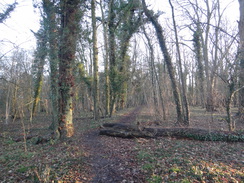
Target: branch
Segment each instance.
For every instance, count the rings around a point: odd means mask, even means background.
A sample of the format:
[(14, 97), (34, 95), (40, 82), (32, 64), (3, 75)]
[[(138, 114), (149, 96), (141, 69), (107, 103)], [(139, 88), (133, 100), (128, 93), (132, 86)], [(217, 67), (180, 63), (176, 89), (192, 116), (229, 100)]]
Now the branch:
[(9, 16), (11, 12), (15, 9), (17, 4), (19, 3), (16, 2), (10, 5), (9, 4), (6, 10), (4, 11), (6, 12), (0, 13), (0, 23), (3, 23)]

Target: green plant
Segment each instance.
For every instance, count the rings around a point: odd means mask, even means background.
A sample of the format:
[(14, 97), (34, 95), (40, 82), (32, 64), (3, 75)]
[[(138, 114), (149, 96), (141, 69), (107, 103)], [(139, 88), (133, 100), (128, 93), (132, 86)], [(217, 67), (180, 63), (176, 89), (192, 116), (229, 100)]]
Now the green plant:
[(11, 139), (6, 140), (5, 141), (4, 140), (5, 144), (11, 145), (15, 143), (17, 143)]
[(162, 177), (157, 175), (153, 175), (148, 181), (148, 183), (162, 183)]
[(145, 151), (143, 151), (143, 150), (139, 152), (137, 158), (140, 160), (144, 160), (151, 157), (151, 155)]
[(153, 170), (153, 166), (154, 167), (152, 164), (148, 163), (146, 165), (145, 163), (142, 167), (142, 169), (149, 171)]
[(192, 183), (186, 178), (185, 178), (180, 182), (183, 183)]
[(25, 166), (21, 165), (17, 170), (17, 172), (22, 173), (24, 173), (28, 171), (31, 167), (27, 166)]
[(173, 167), (169, 169), (169, 172), (174, 172), (178, 173), (182, 171), (179, 167)]

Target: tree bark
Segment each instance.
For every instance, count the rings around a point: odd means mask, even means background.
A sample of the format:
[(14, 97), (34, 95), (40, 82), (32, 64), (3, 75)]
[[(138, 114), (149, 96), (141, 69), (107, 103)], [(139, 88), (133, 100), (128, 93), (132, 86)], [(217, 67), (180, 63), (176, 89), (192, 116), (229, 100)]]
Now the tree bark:
[(99, 78), (98, 73), (98, 54), (97, 39), (97, 35), (96, 18), (96, 1), (94, 0), (91, 1), (92, 20), (92, 27), (93, 33), (92, 37), (93, 43), (93, 88), (94, 106), (94, 118), (95, 120), (99, 119), (99, 86), (98, 82)]
[(106, 116), (109, 115), (110, 103), (110, 97), (109, 80), (109, 66), (108, 68), (109, 61), (108, 56), (109, 54), (108, 47), (107, 24), (105, 18), (103, 9), (102, 4), (102, 0), (100, 0), (100, 6), (102, 18), (103, 32), (104, 41), (105, 53), (105, 61), (104, 65), (105, 75), (105, 114)]
[(189, 109), (187, 96), (186, 91), (186, 82), (183, 74), (182, 63), (180, 50), (178, 36), (176, 24), (174, 12), (174, 8), (171, 2), (171, 0), (169, 0), (170, 5), (172, 10), (172, 15), (174, 30), (175, 35), (176, 43), (177, 52), (179, 65), (180, 71), (180, 75), (182, 87), (183, 108), (184, 118), (184, 124), (187, 126), (191, 125), (190, 124), (190, 114)]
[(79, 28), (79, 8), (80, 0), (61, 0), (61, 35), (60, 39), (59, 58), (59, 127), (58, 129), (60, 133), (60, 138), (65, 138), (72, 137), (74, 133), (73, 120), (73, 104), (72, 99), (73, 95), (74, 79), (73, 75), (74, 63), (76, 48), (76, 44)]
[(120, 83), (121, 81), (119, 92), (119, 101), (120, 107), (122, 110), (125, 106), (127, 98), (127, 92), (128, 82), (127, 84), (128, 78), (128, 71), (129, 57), (127, 53), (129, 46), (129, 42), (134, 33), (136, 32), (142, 23), (141, 16), (142, 15), (138, 14), (138, 19), (135, 15), (135, 9), (139, 8), (135, 5), (137, 4), (132, 1), (126, 6), (130, 7), (125, 10), (124, 11), (125, 16), (121, 17), (123, 22), (122, 23), (121, 22), (122, 26), (120, 30), (121, 34), (119, 38), (120, 40), (120, 66), (119, 70), (120, 74)]
[[(243, 87), (244, 85), (244, 0), (239, 0), (240, 10), (239, 8), (240, 12), (239, 29), (240, 42), (239, 45), (239, 51), (240, 69), (239, 73), (240, 83), (240, 87)], [(244, 114), (244, 90), (241, 90), (239, 93), (239, 114), (243, 116)]]
[(109, 3), (109, 11), (108, 24), (109, 38), (108, 42), (109, 46), (109, 70), (110, 88), (110, 111), (109, 115), (110, 117), (112, 116), (114, 111), (115, 103), (117, 96), (117, 90), (116, 79), (118, 74), (117, 73), (116, 63), (115, 50), (116, 43), (115, 42), (115, 15), (116, 17), (114, 10), (114, 0), (111, 0)]
[(155, 109), (157, 114), (159, 114), (160, 113), (157, 107), (158, 107), (158, 104), (156, 94), (156, 84), (154, 84), (154, 75), (157, 82), (159, 91), (159, 95), (161, 102), (162, 109), (163, 113), (163, 119), (166, 120), (166, 115), (164, 101), (162, 94), (162, 90), (160, 84), (159, 78), (157, 72), (156, 74), (156, 69), (154, 61), (154, 51), (153, 46), (150, 39), (147, 34), (145, 29), (143, 26), (143, 31), (148, 43), (150, 54), (150, 64), (149, 62), (150, 68), (151, 76), (153, 91), (153, 96)]
[(182, 108), (181, 104), (179, 91), (175, 77), (175, 70), (172, 63), (171, 58), (169, 54), (168, 50), (166, 46), (165, 38), (163, 34), (163, 31), (161, 26), (156, 19), (147, 8), (145, 2), (145, 0), (142, 0), (143, 8), (146, 15), (149, 19), (153, 25), (156, 31), (158, 40), (159, 40), (160, 47), (164, 57), (164, 61), (166, 62), (167, 66), (167, 67), (171, 81), (172, 88), (175, 102), (176, 106), (177, 118), (177, 123), (180, 125), (186, 125), (184, 122), (182, 112)]
[(58, 127), (58, 80), (57, 82), (58, 74), (58, 30), (56, 16), (55, 7), (54, 3), (49, 0), (43, 0), (43, 8), (46, 15), (46, 25), (45, 29), (47, 29), (49, 46), (48, 52), (49, 56), (50, 76), (50, 94), (52, 110), (52, 122), (49, 128), (55, 131), (57, 131)]
[(162, 137), (183, 138), (204, 141), (217, 141), (238, 142), (244, 142), (244, 138), (243, 137), (244, 133), (242, 132), (239, 133), (222, 131), (211, 131), (203, 129), (187, 128), (171, 128), (149, 127), (141, 127), (137, 125), (134, 125), (122, 123), (106, 123), (101, 126), (100, 133), (99, 131), (100, 135), (104, 135), (116, 137), (127, 138), (151, 138)]
[(197, 82), (198, 90), (200, 97), (200, 103), (203, 108), (205, 107), (205, 97), (204, 80), (204, 72), (203, 59), (202, 55), (201, 34), (200, 23), (197, 23), (197, 28), (195, 32), (194, 30), (193, 39), (194, 49), (196, 57), (197, 63), (197, 71), (198, 69), (197, 76)]
[(213, 92), (213, 84), (211, 78), (211, 72), (210, 68), (208, 51), (209, 51), (208, 45), (210, 28), (210, 22), (212, 17), (213, 11), (210, 10), (209, 0), (207, 0), (205, 1), (207, 9), (206, 19), (207, 18), (205, 35), (204, 39), (202, 34), (202, 36), (203, 50), (204, 61), (205, 63), (205, 70), (207, 87), (206, 92), (206, 110), (210, 112), (214, 111), (214, 107)]
[(41, 28), (35, 35), (37, 39), (37, 46), (35, 56), (35, 62), (37, 69), (36, 77), (35, 79), (34, 98), (32, 110), (32, 116), (35, 116), (37, 108), (37, 106), (40, 100), (40, 96), (42, 88), (43, 80), (43, 73), (45, 61), (45, 59), (47, 55), (47, 51), (46, 47), (47, 45), (47, 41), (45, 29)]

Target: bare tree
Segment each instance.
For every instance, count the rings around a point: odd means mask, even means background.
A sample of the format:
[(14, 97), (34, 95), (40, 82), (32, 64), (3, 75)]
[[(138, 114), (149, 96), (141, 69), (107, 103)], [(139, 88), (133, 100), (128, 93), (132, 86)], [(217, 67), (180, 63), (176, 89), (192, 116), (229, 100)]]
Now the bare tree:
[(184, 114), (184, 122), (188, 127), (190, 124), (190, 114), (189, 109), (187, 96), (186, 91), (186, 82), (184, 78), (182, 66), (182, 62), (180, 48), (178, 36), (178, 31), (176, 25), (175, 15), (174, 11), (174, 7), (171, 1), (172, 0), (169, 0), (169, 1), (171, 8), (172, 12), (172, 16), (174, 31), (175, 35), (176, 45), (177, 52), (179, 65), (180, 71), (180, 76), (182, 87), (183, 108), (182, 109), (184, 110), (182, 110)]
[(163, 32), (163, 30), (161, 26), (158, 22), (156, 17), (147, 9), (145, 2), (145, 0), (142, 0), (143, 8), (146, 15), (153, 25), (156, 31), (157, 37), (159, 41), (160, 47), (164, 57), (164, 61), (166, 62), (168, 71), (170, 76), (172, 88), (174, 96), (175, 104), (176, 104), (177, 120), (178, 124), (181, 125), (189, 125), (185, 123), (183, 119), (182, 109), (179, 91), (176, 80), (175, 75), (175, 70), (172, 63), (170, 55), (167, 48), (165, 38)]

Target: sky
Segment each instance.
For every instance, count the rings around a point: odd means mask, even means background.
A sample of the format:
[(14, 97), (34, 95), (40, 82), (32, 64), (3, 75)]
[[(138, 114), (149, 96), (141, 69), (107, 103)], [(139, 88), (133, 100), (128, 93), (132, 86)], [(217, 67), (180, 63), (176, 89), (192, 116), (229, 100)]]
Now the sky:
[[(4, 54), (9, 51), (15, 46), (18, 46), (25, 49), (33, 49), (35, 46), (35, 38), (33, 34), (30, 30), (32, 30), (36, 32), (39, 28), (39, 19), (38, 10), (34, 10), (32, 0), (17, 0), (18, 4), (16, 8), (11, 14), (10, 16), (4, 23), (0, 24), (0, 42), (1, 40), (0, 47), (0, 54)], [(3, 9), (4, 5), (13, 3), (15, 1), (11, 0), (1, 0), (0, 5), (0, 11), (4, 10)]]
[[(10, 50), (14, 48), (14, 46), (18, 46), (25, 49), (30, 50), (35, 48), (35, 38), (30, 30), (32, 30), (36, 32), (39, 28), (39, 22), (40, 16), (39, 18), (38, 10), (33, 8), (33, 0), (16, 0), (18, 4), (15, 10), (11, 14), (11, 15), (4, 23), (0, 24), (0, 55), (7, 53), (11, 54)], [(239, 5), (237, 0), (221, 0), (221, 6), (224, 7), (228, 4), (231, 3), (231, 4), (226, 11), (226, 16), (230, 19), (232, 23), (236, 23), (239, 18)], [(148, 0), (146, 4), (152, 4), (151, 8), (165, 12), (166, 16), (171, 14), (168, 2), (167, 0)], [(4, 9), (5, 4), (10, 4), (14, 2), (14, 0), (0, 0), (0, 13)]]

